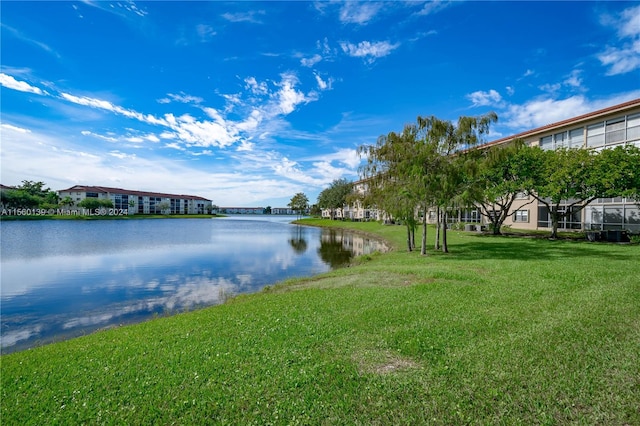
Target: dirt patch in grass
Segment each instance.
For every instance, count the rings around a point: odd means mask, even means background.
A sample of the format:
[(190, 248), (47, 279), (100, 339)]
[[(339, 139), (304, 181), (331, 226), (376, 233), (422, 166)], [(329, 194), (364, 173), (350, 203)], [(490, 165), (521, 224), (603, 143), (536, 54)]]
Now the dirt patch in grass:
[(384, 375), (413, 370), (419, 368), (419, 364), (411, 358), (401, 356), (387, 350), (366, 350), (355, 353), (353, 356), (354, 361), (357, 363), (360, 373), (367, 374), (377, 374)]

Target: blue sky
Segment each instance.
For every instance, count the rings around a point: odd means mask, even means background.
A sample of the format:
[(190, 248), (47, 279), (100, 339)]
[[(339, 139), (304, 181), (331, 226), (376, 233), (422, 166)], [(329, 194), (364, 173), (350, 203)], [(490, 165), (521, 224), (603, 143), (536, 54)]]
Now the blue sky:
[(399, 130), (420, 115), (455, 120), (462, 115), (478, 115), (495, 110), (499, 118), (488, 141), (640, 97), (640, 5), (636, 2), (382, 2), (249, 2), (146, 2), (108, 1), (50, 2), (5, 1), (1, 2), (1, 182), (13, 186), (24, 180), (43, 181), (55, 191), (80, 184), (206, 196), (219, 206), (285, 206), (296, 192), (304, 192), (313, 204), (319, 192), (336, 179), (357, 180), (360, 161), (356, 151), (361, 144), (373, 144), (380, 135)]

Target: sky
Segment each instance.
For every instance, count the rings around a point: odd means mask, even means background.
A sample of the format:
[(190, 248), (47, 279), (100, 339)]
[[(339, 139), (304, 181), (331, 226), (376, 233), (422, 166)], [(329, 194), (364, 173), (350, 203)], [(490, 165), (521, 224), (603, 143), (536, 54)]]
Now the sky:
[(366, 160), (358, 155), (358, 147), (376, 143), (377, 138), (427, 115), (454, 121), (495, 111), (499, 117), (486, 141), (490, 141), (640, 97), (640, 6), (639, 2), (367, 1), (283, 1), (279, 2), (159, 1), (1, 1), (0, 65), (0, 181), (5, 185), (18, 185), (24, 180), (42, 181), (53, 190), (62, 190), (77, 184), (204, 196), (220, 207), (285, 207), (296, 193), (303, 192), (313, 205), (319, 193), (336, 179), (359, 180), (359, 168)]

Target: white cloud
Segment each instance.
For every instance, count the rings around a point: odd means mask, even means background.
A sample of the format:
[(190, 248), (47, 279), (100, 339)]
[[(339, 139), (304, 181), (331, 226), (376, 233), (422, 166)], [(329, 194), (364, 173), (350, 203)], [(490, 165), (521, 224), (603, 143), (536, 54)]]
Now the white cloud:
[(640, 68), (640, 6), (633, 6), (625, 10), (617, 16), (613, 17), (607, 15), (602, 17), (601, 22), (617, 30), (620, 46), (607, 46), (605, 50), (597, 55), (602, 65), (608, 68), (606, 75), (610, 76), (632, 72)]
[(121, 159), (125, 159), (130, 158), (128, 159), (133, 159), (137, 158), (135, 154), (127, 154), (117, 150), (116, 150), (109, 152), (109, 155)]
[(149, 13), (145, 10), (141, 9), (132, 1), (112, 3), (95, 0), (82, 0), (82, 3), (119, 16), (125, 18), (127, 17), (130, 12), (140, 17), (146, 16)]
[(339, 13), (339, 18), (342, 23), (349, 24), (355, 24), (364, 25), (371, 21), (381, 9), (384, 3), (380, 2), (370, 2), (346, 1), (342, 3)]
[(279, 163), (273, 164), (273, 170), (276, 175), (284, 177), (293, 181), (314, 185), (318, 185), (322, 183), (322, 181), (309, 175), (305, 173), (299, 168), (299, 164), (295, 161), (290, 160), (286, 157), (282, 157)]
[(298, 104), (309, 102), (311, 99), (307, 98), (303, 93), (295, 88), (298, 81), (294, 74), (288, 73), (282, 75), (282, 81), (277, 84), (280, 88), (276, 95), (278, 102), (278, 108), (281, 113), (286, 115), (294, 111)]
[(1, 27), (11, 33), (15, 37), (27, 43), (34, 45), (38, 47), (57, 58), (60, 58), (60, 54), (59, 54), (46, 44), (36, 40), (29, 38), (19, 31), (9, 26), (4, 23), (0, 23)]
[(28, 133), (32, 132), (30, 130), (15, 126), (10, 124), (2, 123), (0, 126), (1, 127), (2, 127), (9, 130), (20, 133)]
[(324, 90), (331, 89), (332, 87), (332, 79), (328, 79), (328, 81), (324, 81), (317, 73), (313, 73), (316, 79), (318, 87), (320, 90)]
[(87, 131), (81, 131), (81, 134), (85, 136), (91, 136), (100, 139), (110, 142), (117, 142), (118, 140), (117, 138), (110, 136), (106, 136), (94, 133), (95, 132)]
[(262, 22), (258, 16), (265, 15), (265, 10), (259, 10), (258, 11), (254, 11), (234, 13), (225, 13), (221, 15), (225, 20), (236, 23), (239, 22), (243, 22), (256, 23), (261, 24)]
[(601, 109), (640, 97), (640, 90), (636, 90), (620, 94), (613, 95), (609, 97), (596, 100), (590, 100), (582, 95), (577, 95), (562, 99), (556, 99), (548, 97), (535, 99), (520, 105), (513, 104), (508, 106), (504, 112), (497, 114), (505, 119), (502, 124), (517, 131), (521, 131), (535, 128)]
[(640, 67), (640, 40), (636, 40), (631, 44), (625, 47), (608, 47), (605, 51), (598, 55), (598, 58), (604, 66), (609, 67), (609, 68), (606, 74), (610, 76), (614, 75), (623, 74), (634, 71)]
[(166, 95), (171, 99), (164, 98), (158, 101), (161, 103), (168, 103), (172, 100), (177, 102), (186, 103), (190, 103), (199, 104), (203, 102), (203, 98), (195, 96), (189, 95), (183, 92), (178, 93), (180, 94), (174, 94), (170, 93)]
[(578, 88), (582, 86), (582, 80), (581, 76), (582, 72), (581, 70), (575, 69), (570, 74), (563, 82), (564, 85), (569, 86), (574, 88)]
[(483, 106), (487, 106), (496, 105), (500, 104), (502, 100), (502, 96), (495, 90), (492, 89), (487, 92), (483, 91), (477, 91), (467, 95), (466, 96), (472, 103), (474, 107)]
[(249, 90), (256, 95), (264, 95), (268, 93), (268, 88), (265, 82), (258, 83), (255, 77), (249, 77), (245, 79), (245, 88)]
[(578, 89), (582, 89), (582, 76), (581, 78), (582, 71), (578, 69), (574, 69), (564, 80), (558, 83), (549, 83), (539, 86), (539, 89), (545, 92), (552, 94), (558, 93), (561, 89), (566, 88), (574, 92)]
[(387, 41), (375, 42), (363, 41), (357, 44), (345, 42), (340, 43), (342, 50), (351, 57), (359, 57), (364, 59), (368, 63), (372, 63), (377, 59), (388, 55), (400, 45), (399, 43), (393, 44)]
[(211, 40), (217, 34), (213, 27), (209, 25), (204, 24), (200, 24), (196, 26), (196, 33), (197, 33), (199, 37), (201, 42), (207, 42)]
[(46, 94), (40, 88), (33, 86), (26, 82), (17, 80), (13, 77), (4, 73), (0, 73), (0, 85), (1, 85), (7, 88), (23, 92), (32, 93), (40, 95)]
[(346, 148), (337, 150), (333, 153), (311, 158), (310, 161), (317, 161), (326, 163), (337, 162), (343, 164), (352, 170), (352, 171), (358, 168), (362, 161), (360, 156), (355, 149)]
[(450, 1), (434, 0), (425, 3), (424, 7), (417, 13), (420, 15), (428, 15), (436, 13), (448, 7), (455, 2)]
[(311, 58), (302, 58), (301, 61), (301, 65), (307, 67), (313, 67), (314, 65), (322, 60), (322, 56), (318, 54), (314, 54)]
[(185, 151), (185, 148), (174, 142), (175, 143), (168, 143), (164, 145), (164, 147), (181, 151)]

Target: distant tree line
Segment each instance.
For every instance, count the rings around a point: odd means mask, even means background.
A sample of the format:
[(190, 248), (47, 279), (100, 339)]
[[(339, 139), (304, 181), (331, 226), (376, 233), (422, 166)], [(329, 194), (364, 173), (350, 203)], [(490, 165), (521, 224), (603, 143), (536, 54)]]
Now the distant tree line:
[(3, 189), (0, 193), (1, 204), (7, 208), (13, 208), (30, 209), (41, 208), (46, 209), (59, 207), (61, 201), (57, 193), (48, 188), (45, 188), (45, 183), (40, 181), (36, 182), (24, 179), (20, 185), (7, 189)]
[[(69, 207), (74, 206), (74, 201), (68, 196), (61, 199), (56, 192), (46, 187), (44, 182), (38, 181), (23, 180), (20, 185), (0, 191), (0, 201), (5, 208), (14, 209), (41, 209), (45, 210)], [(87, 209), (106, 208), (112, 208), (113, 204), (112, 200), (93, 198), (85, 198), (76, 205)]]

